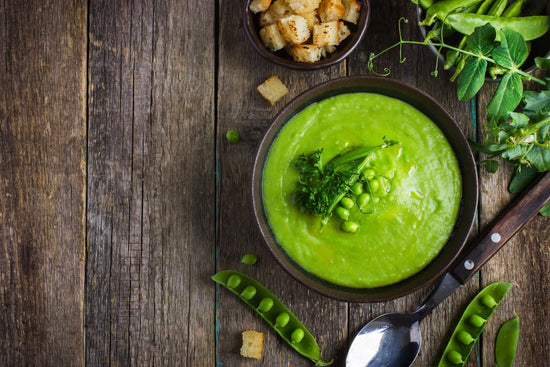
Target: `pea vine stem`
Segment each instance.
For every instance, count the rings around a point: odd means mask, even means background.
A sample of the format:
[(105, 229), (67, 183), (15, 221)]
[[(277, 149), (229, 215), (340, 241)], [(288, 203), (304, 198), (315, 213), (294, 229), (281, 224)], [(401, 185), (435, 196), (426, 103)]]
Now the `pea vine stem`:
[[(391, 73), (389, 68), (384, 68), (384, 73), (379, 73), (374, 71), (373, 60), (394, 48), (399, 47), (400, 54), (399, 59), (400, 63), (402, 63), (407, 59), (402, 56), (402, 49), (403, 45), (419, 45), (426, 46), (428, 43), (420, 41), (403, 40), (401, 32), (401, 22), (407, 23), (406, 18), (399, 18), (399, 41), (378, 53), (371, 53), (369, 57), (368, 66), (370, 71), (379, 76), (387, 76)], [(447, 44), (443, 42), (431, 42), (430, 45), (436, 47), (440, 50), (444, 48), (458, 52), (462, 54), (481, 59), (496, 65), (498, 65), (495, 60), (482, 54), (478, 54), (459, 48)], [(511, 68), (507, 68), (503, 67), (503, 69), (509, 72), (518, 74), (525, 79), (544, 85), (547, 83), (543, 80), (538, 78), (515, 67)], [(437, 71), (433, 74), (437, 76)]]

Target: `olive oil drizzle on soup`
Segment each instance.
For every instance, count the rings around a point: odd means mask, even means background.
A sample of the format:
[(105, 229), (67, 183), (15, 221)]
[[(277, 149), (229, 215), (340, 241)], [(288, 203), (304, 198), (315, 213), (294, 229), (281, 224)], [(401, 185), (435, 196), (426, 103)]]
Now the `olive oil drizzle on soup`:
[[(386, 96), (370, 93), (350, 93), (332, 97), (311, 105), (293, 117), (280, 131), (270, 148), (263, 171), (262, 192), (264, 206), (270, 227), (279, 244), (293, 260), (309, 272), (331, 283), (356, 288), (370, 288), (393, 284), (418, 272), (437, 256), (447, 241), (454, 227), (458, 214), (462, 188), (461, 175), (454, 152), (443, 134), (435, 124), (421, 112), (404, 102)], [(342, 222), (333, 215), (328, 224), (321, 228), (320, 217), (303, 212), (293, 198), (299, 174), (293, 163), (298, 156), (323, 148), (323, 162), (327, 162), (335, 156), (355, 147), (381, 145), (384, 137), (401, 143), (372, 153), (367, 166), (380, 175), (387, 177), (391, 183), (391, 188), (384, 198), (374, 195), (375, 211), (371, 214), (362, 214), (356, 206), (349, 210), (359, 229), (354, 233), (345, 233), (340, 228)]]

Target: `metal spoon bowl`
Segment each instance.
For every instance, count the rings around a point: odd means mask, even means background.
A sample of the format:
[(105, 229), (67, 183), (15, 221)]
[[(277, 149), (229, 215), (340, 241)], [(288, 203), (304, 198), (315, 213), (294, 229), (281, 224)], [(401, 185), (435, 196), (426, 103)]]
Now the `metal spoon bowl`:
[(438, 305), (475, 274), (516, 232), (550, 200), (550, 171), (545, 173), (539, 181), (518, 200), (510, 206), (506, 212), (478, 243), (465, 254), (457, 264), (444, 276), (439, 285), (413, 313), (390, 313), (379, 316), (365, 325), (355, 337), (349, 349), (346, 361), (346, 367), (406, 367), (412, 364), (418, 354), (421, 344), (420, 321)]
[(346, 362), (346, 366), (386, 366), (390, 367), (405, 366), (409, 366), (414, 360), (419, 352), (421, 340), (420, 327), (420, 322), (415, 314), (392, 313), (389, 313), (378, 316), (362, 328), (355, 338), (353, 343), (350, 348)]

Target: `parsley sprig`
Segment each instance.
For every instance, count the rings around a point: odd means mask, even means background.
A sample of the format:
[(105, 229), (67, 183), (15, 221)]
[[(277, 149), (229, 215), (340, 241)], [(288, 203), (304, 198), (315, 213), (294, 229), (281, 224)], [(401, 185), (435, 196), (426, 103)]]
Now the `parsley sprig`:
[(321, 225), (323, 226), (327, 224), (335, 207), (350, 190), (352, 185), (356, 182), (367, 165), (369, 156), (376, 151), (399, 143), (384, 138), (384, 144), (372, 147), (359, 147), (336, 156), (327, 163), (323, 165), (323, 148), (308, 154), (301, 154), (294, 163), (300, 175), (295, 194), (296, 201), (306, 213), (321, 216)]

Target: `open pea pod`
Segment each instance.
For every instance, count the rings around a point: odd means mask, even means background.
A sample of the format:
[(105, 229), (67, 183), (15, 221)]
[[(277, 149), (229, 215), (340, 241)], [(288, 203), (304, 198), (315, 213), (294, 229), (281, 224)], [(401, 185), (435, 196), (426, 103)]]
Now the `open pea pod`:
[(450, 367), (463, 366), (475, 344), (482, 332), (489, 318), (494, 312), (504, 297), (511, 288), (512, 284), (505, 282), (496, 282), (487, 286), (478, 293), (466, 308), (453, 333), (444, 351), (438, 367)]
[(318, 366), (327, 366), (333, 363), (333, 360), (326, 362), (321, 358), (320, 349), (315, 339), (295, 315), (271, 292), (264, 286), (256, 280), (242, 273), (232, 270), (225, 270), (219, 272), (212, 277), (213, 280), (224, 286), (239, 297), (243, 301), (251, 307), (293, 348), (299, 353), (313, 361)]

